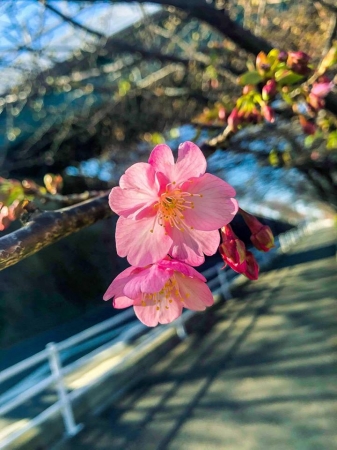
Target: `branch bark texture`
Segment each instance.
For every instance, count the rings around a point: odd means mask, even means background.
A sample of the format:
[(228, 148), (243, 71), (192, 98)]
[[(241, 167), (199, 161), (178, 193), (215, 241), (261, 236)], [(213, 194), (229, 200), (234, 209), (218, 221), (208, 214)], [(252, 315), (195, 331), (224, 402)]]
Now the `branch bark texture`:
[(39, 214), (32, 218), (28, 223), (18, 230), (0, 238), (0, 271), (39, 251), (43, 248), (54, 243), (60, 239), (78, 231), (83, 228), (108, 217), (113, 214), (108, 203), (108, 194), (89, 200), (73, 206), (53, 211), (46, 211)]

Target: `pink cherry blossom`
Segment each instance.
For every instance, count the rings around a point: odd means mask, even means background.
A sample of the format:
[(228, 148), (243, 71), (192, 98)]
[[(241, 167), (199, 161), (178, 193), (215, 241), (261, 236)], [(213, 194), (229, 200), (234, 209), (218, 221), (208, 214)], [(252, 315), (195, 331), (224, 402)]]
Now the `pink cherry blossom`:
[(169, 254), (173, 257), (192, 265), (200, 265), (204, 260), (204, 254), (211, 255), (216, 252), (220, 241), (218, 229), (230, 222), (238, 211), (234, 188), (216, 176), (206, 173), (206, 160), (200, 149), (190, 141), (179, 145), (178, 156), (176, 164), (171, 149), (165, 144), (157, 145), (153, 150), (147, 163), (137, 163), (130, 167), (121, 178), (119, 186), (112, 189), (109, 199), (111, 209), (121, 216), (117, 222), (116, 235), (117, 253), (122, 257), (127, 256), (129, 263), (135, 266), (145, 266), (159, 261)]
[(331, 81), (326, 81), (322, 82), (314, 83), (311, 90), (311, 94), (322, 98), (322, 97), (326, 97), (333, 88), (334, 87), (334, 83)]
[(200, 311), (213, 304), (214, 300), (211, 291), (205, 283), (206, 279), (193, 268), (179, 261), (167, 258), (159, 262), (145, 268), (129, 267), (116, 277), (107, 290), (103, 298), (107, 300), (113, 298), (113, 307), (118, 308), (125, 308), (133, 305), (137, 318), (146, 325), (153, 327), (159, 323), (164, 324), (170, 323), (182, 314), (183, 307), (196, 311)]

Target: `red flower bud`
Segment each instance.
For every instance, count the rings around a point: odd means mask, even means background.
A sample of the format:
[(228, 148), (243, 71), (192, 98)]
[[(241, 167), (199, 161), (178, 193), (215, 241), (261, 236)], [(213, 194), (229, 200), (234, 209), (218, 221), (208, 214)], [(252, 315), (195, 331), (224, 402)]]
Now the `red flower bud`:
[(270, 251), (269, 250), (275, 246), (274, 243), (274, 237), (272, 232), (269, 226), (264, 225), (257, 233), (252, 235), (250, 239), (254, 246), (256, 248), (261, 251), (266, 252)]
[(299, 74), (304, 75), (310, 72), (310, 69), (308, 68), (308, 64), (310, 60), (310, 56), (303, 52), (299, 51), (297, 52), (290, 52), (288, 53), (287, 64), (288, 68)]
[(305, 118), (304, 116), (300, 115), (299, 118), (300, 123), (305, 134), (312, 135), (316, 133), (317, 129), (316, 125)]
[(278, 55), (278, 60), (281, 62), (286, 62), (288, 57), (288, 53), (284, 51), (280, 51)]
[(275, 95), (276, 93), (277, 84), (275, 80), (273, 78), (272, 80), (268, 80), (268, 81), (264, 87), (263, 85), (262, 92), (262, 97), (264, 101), (267, 101)]
[(274, 237), (272, 232), (269, 226), (262, 224), (257, 218), (250, 214), (240, 208), (240, 212), (247, 225), (252, 233), (250, 238), (253, 244), (258, 250), (262, 251), (267, 252), (274, 247)]
[(234, 108), (230, 114), (227, 120), (227, 123), (233, 132), (237, 131), (238, 127), (238, 126), (241, 122), (241, 121), (238, 109), (236, 108)]
[(229, 224), (221, 228), (222, 243), (219, 248), (220, 253), (225, 263), (229, 265), (233, 270), (237, 272), (242, 273), (246, 270), (246, 250), (245, 245), (236, 235)]
[(269, 106), (265, 104), (261, 107), (261, 112), (266, 121), (273, 123), (275, 120), (275, 114), (272, 108)]
[(325, 102), (322, 97), (315, 95), (311, 92), (307, 98), (307, 101), (310, 106), (313, 110), (318, 111), (323, 108), (324, 108)]
[(248, 278), (252, 280), (257, 280), (259, 275), (259, 266), (254, 256), (250, 251), (246, 251), (246, 261), (247, 265), (246, 270), (243, 274), (244, 275)]

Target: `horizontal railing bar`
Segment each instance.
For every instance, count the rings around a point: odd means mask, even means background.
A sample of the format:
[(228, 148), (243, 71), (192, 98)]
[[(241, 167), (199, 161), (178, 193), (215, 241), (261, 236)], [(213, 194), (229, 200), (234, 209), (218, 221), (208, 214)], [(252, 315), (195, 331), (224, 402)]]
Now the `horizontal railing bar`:
[(118, 350), (122, 350), (126, 345), (127, 340), (130, 339), (145, 327), (142, 323), (133, 325), (132, 329), (127, 330), (125, 333), (124, 340), (123, 337), (118, 338), (104, 344), (98, 348), (76, 360), (72, 363), (62, 368), (62, 374), (65, 375), (79, 368), (99, 354), (106, 350), (110, 348), (116, 347), (116, 351)]
[[(7, 438), (2, 439), (0, 442), (0, 450), (5, 449), (10, 444), (21, 436), (28, 431), (42, 424), (51, 417), (56, 414), (61, 410), (62, 406), (60, 400), (46, 409), (41, 413), (37, 416), (30, 420), (28, 423), (18, 430), (9, 434)], [(1, 438), (1, 433), (0, 436)]]
[[(21, 404), (28, 400), (32, 397), (36, 395), (48, 387), (53, 383), (54, 383), (56, 379), (54, 375), (50, 375), (50, 376), (42, 380), (25, 391), (17, 396), (14, 399), (0, 407), (0, 416), (5, 414)], [(1, 396), (0, 399), (1, 401)]]
[(209, 268), (204, 271), (201, 272), (204, 277), (207, 278), (211, 276), (216, 275), (216, 266), (218, 265), (215, 265)]
[(42, 351), (6, 369), (0, 372), (0, 383), (4, 382), (6, 380), (11, 377), (12, 377), (21, 372), (43, 361), (43, 360), (47, 360), (48, 354), (46, 350), (42, 350)]
[(113, 317), (91, 327), (67, 339), (56, 344), (57, 348), (61, 351), (82, 341), (89, 338), (94, 335), (106, 330), (107, 329), (119, 324), (124, 321), (128, 320), (129, 318), (133, 317), (133, 310), (129, 309)]
[(94, 385), (99, 381), (100, 382), (109, 377), (113, 373), (119, 371), (122, 365), (126, 362), (132, 357), (153, 342), (165, 332), (167, 332), (167, 328), (161, 328), (153, 329), (147, 333), (146, 337), (141, 344), (133, 348), (123, 359), (123, 360), (118, 363), (95, 380), (93, 380), (86, 385), (72, 391), (69, 394), (70, 399), (73, 400), (79, 397), (90, 389)]

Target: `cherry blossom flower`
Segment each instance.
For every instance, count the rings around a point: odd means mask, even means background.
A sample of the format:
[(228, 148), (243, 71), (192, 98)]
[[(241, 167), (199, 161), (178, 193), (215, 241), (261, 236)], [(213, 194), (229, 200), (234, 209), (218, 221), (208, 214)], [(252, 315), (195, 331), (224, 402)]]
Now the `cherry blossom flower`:
[(206, 306), (211, 306), (214, 301), (212, 293), (205, 283), (206, 279), (193, 268), (179, 261), (167, 258), (159, 262), (143, 268), (129, 267), (116, 277), (107, 290), (103, 298), (107, 300), (113, 298), (113, 307), (118, 308), (125, 308), (133, 305), (137, 318), (146, 325), (153, 327), (159, 323), (166, 324), (178, 318), (182, 313), (183, 307), (197, 311), (205, 310)]
[(157, 145), (153, 150), (147, 163), (137, 163), (130, 167), (121, 178), (119, 186), (112, 189), (109, 199), (110, 208), (119, 215), (116, 231), (116, 245), (119, 256), (127, 256), (130, 265), (142, 267), (160, 261), (168, 254), (174, 258), (195, 266), (204, 263), (204, 254), (211, 255), (216, 252), (220, 242), (218, 229), (230, 222), (238, 211), (238, 204), (234, 198), (236, 190), (227, 183), (214, 175), (206, 173), (206, 160), (200, 149), (191, 142), (185, 142), (179, 146), (177, 162), (175, 163), (171, 149), (165, 144)]

